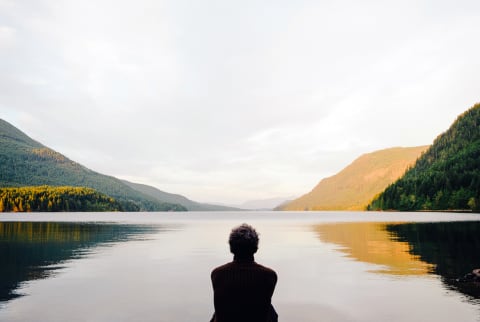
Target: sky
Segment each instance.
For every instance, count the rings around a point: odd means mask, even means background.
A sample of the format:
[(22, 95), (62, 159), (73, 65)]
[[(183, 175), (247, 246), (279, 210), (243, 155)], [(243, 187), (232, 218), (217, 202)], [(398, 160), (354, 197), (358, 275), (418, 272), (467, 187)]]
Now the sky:
[(458, 115), (480, 101), (480, 0), (406, 0), (399, 1), (341, 0), (291, 1), (139, 0), (135, 1), (103, 0), (60, 1), (56, 0), (0, 0), (0, 116), (38, 141), (95, 171), (125, 179), (154, 186), (164, 191), (182, 194), (195, 201), (237, 204), (250, 200), (299, 196), (310, 191), (321, 179), (335, 174), (362, 154), (389, 147), (427, 145), (448, 128)]

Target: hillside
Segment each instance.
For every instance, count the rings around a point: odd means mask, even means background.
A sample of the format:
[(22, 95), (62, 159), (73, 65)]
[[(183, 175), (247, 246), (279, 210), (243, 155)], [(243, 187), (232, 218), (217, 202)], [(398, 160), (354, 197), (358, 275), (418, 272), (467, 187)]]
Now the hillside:
[(134, 189), (142, 193), (161, 201), (171, 203), (180, 204), (190, 211), (236, 211), (241, 209), (236, 208), (218, 205), (206, 204), (193, 201), (181, 195), (165, 192), (151, 186), (142, 184), (134, 183), (124, 180), (122, 182)]
[(186, 210), (183, 206), (176, 204), (163, 203), (128, 186), (116, 178), (95, 172), (67, 158), (61, 154), (37, 142), (7, 122), (0, 119), (0, 187), (43, 186), (71, 186), (91, 188), (116, 199), (125, 211), (157, 211)]
[(458, 117), (448, 130), (436, 138), (433, 144), (408, 172), (401, 178), (376, 197), (369, 206), (369, 210), (384, 210), (388, 209), (405, 211), (418, 210), (468, 210), (480, 212), (480, 103), (476, 105)]
[(405, 173), (405, 170), (414, 163), (421, 153), (427, 149), (427, 146), (405, 148), (399, 147), (382, 150), (362, 155), (352, 163), (334, 176), (323, 179), (318, 184), (312, 191), (293, 201), (284, 205), (278, 207), (277, 210), (364, 210), (372, 198)]

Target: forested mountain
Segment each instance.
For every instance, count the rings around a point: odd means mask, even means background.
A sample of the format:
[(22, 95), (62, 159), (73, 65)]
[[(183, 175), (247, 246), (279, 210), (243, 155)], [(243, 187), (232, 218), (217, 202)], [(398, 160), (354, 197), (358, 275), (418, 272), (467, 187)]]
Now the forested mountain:
[(181, 195), (165, 192), (151, 186), (142, 184), (134, 183), (125, 180), (121, 180), (126, 184), (132, 188), (136, 190), (152, 197), (156, 199), (164, 202), (180, 204), (185, 207), (190, 211), (232, 211), (241, 210), (238, 208), (229, 207), (225, 206), (208, 204), (196, 202), (189, 199)]
[(133, 189), (118, 179), (95, 172), (67, 158), (61, 154), (37, 142), (7, 122), (0, 119), (0, 187), (45, 186), (71, 186), (91, 188), (116, 199), (126, 211), (156, 211), (187, 210), (182, 205), (165, 203)]
[(382, 191), (390, 184), (403, 175), (408, 167), (412, 165), (422, 152), (426, 150), (427, 146), (405, 148), (399, 147), (382, 150), (362, 155), (352, 163), (337, 174), (331, 177), (323, 179), (311, 192), (289, 203), (280, 206), (275, 210), (364, 210), (373, 197)]
[(470, 210), (480, 212), (480, 103), (476, 105), (458, 117), (448, 130), (436, 138), (433, 144), (419, 159), (414, 166), (407, 171), (403, 177), (387, 188), (372, 201), (367, 209), (374, 210), (400, 210), (404, 211), (417, 210)]

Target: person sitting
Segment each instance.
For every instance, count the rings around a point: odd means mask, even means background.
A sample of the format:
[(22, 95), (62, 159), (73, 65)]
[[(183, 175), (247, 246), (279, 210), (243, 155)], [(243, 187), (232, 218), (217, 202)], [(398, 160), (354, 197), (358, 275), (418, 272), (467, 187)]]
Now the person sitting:
[(214, 304), (215, 312), (210, 322), (273, 322), (278, 321), (278, 316), (271, 303), (271, 299), (277, 282), (277, 275), (275, 271), (259, 264), (254, 261), (254, 255), (258, 248), (258, 243), (259, 239), (256, 230), (251, 226), (247, 224), (243, 224), (231, 230), (229, 238), (230, 251), (234, 256), (232, 262), (225, 264), (214, 269), (211, 274), (211, 278), (214, 295)]

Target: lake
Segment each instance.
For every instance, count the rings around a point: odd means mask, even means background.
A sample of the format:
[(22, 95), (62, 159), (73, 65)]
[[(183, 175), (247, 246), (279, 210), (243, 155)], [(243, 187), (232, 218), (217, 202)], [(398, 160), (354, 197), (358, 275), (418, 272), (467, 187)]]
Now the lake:
[(480, 285), (470, 282), (458, 282), (457, 278), (480, 266), (480, 214), (428, 213), (301, 212), (190, 212), (186, 213), (64, 213), (0, 214), (0, 321), (183, 321), (187, 322), (208, 321), (213, 312), (213, 303), (210, 273), (213, 268), (231, 260), (227, 240), (231, 228), (245, 222), (254, 226), (261, 235), (256, 261), (277, 271), (279, 279), (272, 301), (283, 322), (336, 321), (480, 321)]

